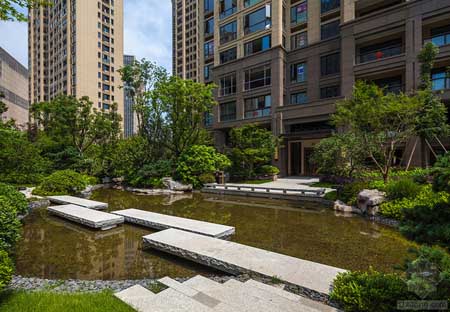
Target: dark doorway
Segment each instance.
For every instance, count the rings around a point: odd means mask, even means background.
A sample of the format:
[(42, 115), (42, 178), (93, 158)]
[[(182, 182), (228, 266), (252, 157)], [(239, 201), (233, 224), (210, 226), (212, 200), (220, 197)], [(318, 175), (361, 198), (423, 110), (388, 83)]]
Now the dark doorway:
[(316, 175), (317, 171), (317, 168), (311, 162), (311, 157), (313, 153), (314, 149), (312, 148), (304, 148), (304, 159), (305, 161), (304, 166), (305, 172), (303, 173), (307, 176), (312, 176)]
[(301, 164), (302, 155), (301, 146), (301, 142), (292, 142), (294, 143), (290, 143), (290, 173), (288, 173), (292, 176), (297, 176), (301, 175), (302, 171)]

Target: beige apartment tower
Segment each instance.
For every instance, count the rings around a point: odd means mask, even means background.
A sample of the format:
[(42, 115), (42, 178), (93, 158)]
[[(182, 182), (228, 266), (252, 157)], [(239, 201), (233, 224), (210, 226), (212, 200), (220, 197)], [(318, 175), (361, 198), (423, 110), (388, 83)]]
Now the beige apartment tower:
[[(270, 130), (283, 141), (273, 163), (280, 168), (282, 175), (312, 175), (316, 171), (309, 160), (314, 147), (320, 140), (336, 131), (329, 121), (338, 101), (350, 96), (356, 80), (371, 81), (385, 88), (386, 92), (411, 92), (418, 89), (420, 65), (416, 57), (425, 43), (431, 41), (441, 49), (432, 73), (433, 88), (446, 104), (450, 106), (450, 4), (448, 0), (207, 0), (173, 0), (174, 73), (186, 79), (194, 79), (206, 83), (214, 82), (218, 87), (216, 95), (217, 105), (212, 115), (205, 118), (205, 125), (214, 135), (216, 145), (220, 150), (228, 145), (228, 133), (231, 128), (251, 123), (255, 123)], [(425, 146), (422, 153), (413, 159), (414, 165), (423, 165), (432, 161), (433, 156)], [(412, 147), (407, 145), (398, 151), (397, 160), (401, 164), (404, 154)], [(450, 147), (450, 139), (443, 138), (446, 145)], [(435, 150), (442, 148), (436, 143)]]
[(123, 0), (52, 0), (52, 6), (30, 10), (29, 15), (29, 70), (30, 74), (29, 95), (30, 103), (48, 101), (61, 94), (71, 95), (78, 98), (88, 96), (96, 108), (108, 110), (113, 102), (118, 104), (119, 113), (123, 116), (124, 104), (124, 96), (121, 87), (121, 79), (118, 71), (123, 65)]

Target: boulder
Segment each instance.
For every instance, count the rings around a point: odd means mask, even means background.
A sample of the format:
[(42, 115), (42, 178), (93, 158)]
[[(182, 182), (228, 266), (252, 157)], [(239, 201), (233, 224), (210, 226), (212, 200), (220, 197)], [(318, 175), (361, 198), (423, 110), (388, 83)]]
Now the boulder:
[(369, 190), (365, 189), (360, 192), (357, 197), (358, 207), (362, 212), (362, 213), (366, 214), (370, 216), (374, 216), (378, 213), (379, 209), (379, 205), (386, 200), (386, 195), (385, 193), (375, 189), (373, 190)]
[(193, 190), (193, 186), (190, 184), (186, 185), (179, 182), (175, 181), (170, 177), (166, 177), (162, 179), (162, 181), (163, 185), (168, 189), (174, 191), (178, 191), (189, 192)]
[(334, 204), (334, 210), (339, 212), (350, 213), (361, 213), (361, 211), (355, 207), (347, 205), (343, 202), (339, 200), (336, 200)]

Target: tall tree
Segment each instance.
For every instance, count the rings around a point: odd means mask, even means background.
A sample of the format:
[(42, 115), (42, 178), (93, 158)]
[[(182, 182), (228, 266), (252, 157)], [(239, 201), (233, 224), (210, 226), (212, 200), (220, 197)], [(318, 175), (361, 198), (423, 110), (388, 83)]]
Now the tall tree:
[(333, 122), (339, 127), (343, 128), (345, 132), (350, 133), (359, 138), (367, 152), (367, 156), (371, 159), (382, 175), (385, 181), (387, 182), (394, 158), (395, 152), (399, 145), (404, 143), (415, 134), (417, 126), (417, 117), (421, 108), (421, 104), (416, 97), (411, 97), (404, 94), (395, 94), (391, 93), (385, 94), (382, 89), (375, 85), (360, 81), (356, 83), (352, 97), (338, 103), (336, 112), (332, 117)]
[(18, 8), (25, 8), (32, 9), (41, 6), (45, 6), (50, 4), (50, 2), (46, 0), (0, 0), (0, 21), (13, 21), (17, 20), (22, 22), (27, 21), (27, 16)]

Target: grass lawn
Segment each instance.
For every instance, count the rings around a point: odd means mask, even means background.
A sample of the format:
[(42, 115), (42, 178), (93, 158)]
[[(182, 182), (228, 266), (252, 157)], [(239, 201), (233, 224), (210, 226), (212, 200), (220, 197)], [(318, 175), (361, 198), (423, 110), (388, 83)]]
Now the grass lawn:
[(7, 312), (63, 312), (67, 311), (74, 312), (95, 312), (99, 311), (130, 312), (134, 310), (113, 296), (112, 292), (90, 293), (79, 293), (67, 294), (44, 292), (5, 292), (0, 295), (0, 312)]
[(274, 181), (271, 179), (266, 179), (264, 180), (248, 180), (236, 182), (234, 182), (232, 183), (239, 184), (252, 184), (256, 185), (261, 184), (272, 182)]
[(316, 183), (311, 183), (310, 185), (311, 187), (315, 187), (332, 188), (334, 186), (335, 186), (337, 185), (333, 183), (323, 182), (314, 182)]

